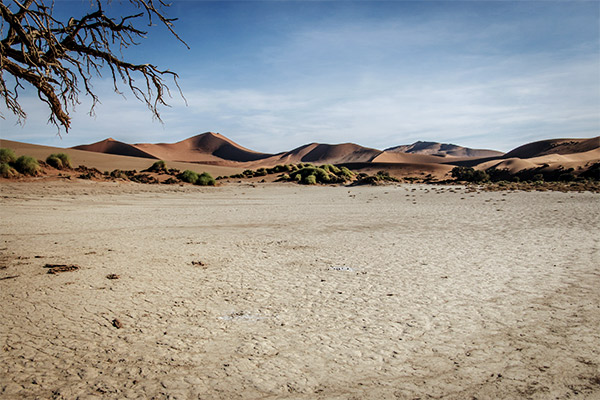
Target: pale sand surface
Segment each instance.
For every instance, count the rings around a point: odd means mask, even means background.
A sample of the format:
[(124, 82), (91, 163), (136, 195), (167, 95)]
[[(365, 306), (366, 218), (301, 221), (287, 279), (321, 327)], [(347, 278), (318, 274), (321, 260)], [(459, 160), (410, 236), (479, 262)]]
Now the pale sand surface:
[[(0, 362), (0, 398), (41, 398), (298, 399), (532, 398), (537, 399), (600, 398), (600, 270), (599, 263), (600, 195), (588, 193), (467, 193), (464, 188), (417, 186), (360, 187), (302, 187), (295, 185), (232, 185), (216, 188), (182, 187), (83, 182), (38, 182), (1, 184), (0, 199), (0, 279), (0, 295), (2, 310)], [(50, 276), (43, 267), (47, 263), (78, 264), (82, 269)], [(114, 317), (123, 323), (121, 330), (111, 325)], [(120, 279), (105, 278), (114, 272)]]

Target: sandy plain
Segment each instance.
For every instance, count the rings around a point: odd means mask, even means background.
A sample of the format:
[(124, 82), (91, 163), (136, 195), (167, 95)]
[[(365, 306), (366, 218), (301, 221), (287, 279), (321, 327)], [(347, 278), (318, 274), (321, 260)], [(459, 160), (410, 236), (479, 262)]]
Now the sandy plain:
[[(463, 187), (412, 185), (377, 187), (303, 187), (289, 184), (234, 184), (213, 188), (82, 182), (1, 183), (0, 188), (0, 301), (2, 305), (0, 364), (0, 398), (81, 399), (95, 398), (218, 399), (387, 399), (600, 398), (600, 269), (599, 265), (600, 195), (591, 193), (523, 192), (471, 192)], [(78, 264), (80, 270), (49, 275), (44, 264)], [(112, 324), (115, 318), (123, 324), (119, 329)]]

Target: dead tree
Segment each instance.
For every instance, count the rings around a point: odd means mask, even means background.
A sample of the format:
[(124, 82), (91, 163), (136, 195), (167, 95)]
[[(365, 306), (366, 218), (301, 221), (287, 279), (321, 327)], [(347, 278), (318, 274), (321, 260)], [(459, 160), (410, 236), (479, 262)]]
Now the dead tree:
[[(160, 120), (159, 106), (168, 106), (165, 99), (171, 95), (164, 78), (171, 78), (181, 94), (177, 81), (178, 75), (168, 70), (161, 70), (150, 64), (136, 64), (125, 61), (120, 56), (122, 50), (137, 44), (136, 40), (143, 38), (146, 33), (132, 25), (142, 17), (151, 25), (157, 19), (179, 40), (186, 45), (173, 29), (173, 23), (176, 19), (166, 17), (162, 9), (168, 5), (161, 0), (129, 0), (140, 12), (136, 14), (112, 18), (105, 14), (102, 2), (111, 0), (92, 0), (90, 12), (78, 19), (72, 16), (68, 21), (59, 21), (54, 16), (54, 0), (0, 0), (0, 11), (2, 18), (0, 28), (0, 94), (8, 109), (17, 116), (20, 124), (26, 119), (26, 113), (19, 101), (19, 90), (24, 88), (23, 81), (36, 88), (39, 99), (50, 107), (49, 122), (68, 131), (71, 122), (70, 111), (79, 101), (80, 92), (92, 98), (91, 115), (99, 100), (92, 87), (91, 80), (94, 76), (101, 76), (101, 69), (110, 70), (115, 92), (120, 93), (119, 82), (129, 88), (137, 98), (145, 103), (154, 116)], [(136, 78), (142, 82), (137, 84)]]

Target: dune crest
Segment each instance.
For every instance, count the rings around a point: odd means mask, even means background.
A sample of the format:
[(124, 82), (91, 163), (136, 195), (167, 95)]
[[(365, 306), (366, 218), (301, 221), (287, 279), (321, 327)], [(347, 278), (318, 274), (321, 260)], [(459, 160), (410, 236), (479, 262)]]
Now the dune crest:
[(148, 158), (156, 159), (157, 157), (140, 149), (133, 145), (118, 141), (112, 138), (108, 138), (97, 143), (76, 146), (72, 149), (81, 150), (109, 154), (133, 157)]
[(216, 162), (223, 161), (246, 162), (259, 160), (267, 158), (271, 156), (270, 154), (261, 153), (250, 150), (239, 145), (231, 140), (220, 134), (211, 132), (206, 132), (172, 144), (166, 143), (152, 144), (146, 143), (134, 144), (135, 147), (153, 155), (154, 157), (169, 161), (196, 162)]
[(526, 144), (516, 148), (505, 154), (503, 158), (531, 158), (554, 154), (558, 154), (562, 155), (587, 152), (596, 149), (600, 148), (600, 136), (592, 138), (574, 139), (553, 139), (538, 141)]
[[(289, 151), (276, 154), (261, 153), (244, 147), (218, 133), (206, 132), (175, 143), (147, 143), (127, 144), (111, 138), (90, 145), (76, 146), (75, 149), (104, 153), (163, 160), (168, 161), (194, 163), (237, 168), (249, 168), (272, 167), (279, 164), (311, 163), (318, 164), (361, 164), (372, 163), (375, 169), (379, 165), (393, 165), (402, 166), (403, 175), (447, 171), (458, 165), (465, 165), (484, 170), (490, 168), (505, 169), (513, 173), (527, 169), (544, 168), (551, 170), (572, 168), (582, 172), (600, 161), (600, 137), (581, 139), (549, 139), (522, 145), (505, 154), (494, 150), (472, 149), (456, 145), (433, 142), (418, 141), (410, 145), (396, 146), (383, 151), (350, 143), (335, 144), (315, 143), (306, 144)], [(433, 168), (440, 165), (444, 168)]]
[(434, 142), (418, 141), (410, 145), (402, 145), (389, 148), (385, 150), (385, 152), (392, 153), (400, 153), (415, 154), (457, 157), (466, 158), (464, 157), (473, 158), (494, 157), (503, 155), (503, 153), (498, 151), (485, 149), (473, 149), (451, 144)]

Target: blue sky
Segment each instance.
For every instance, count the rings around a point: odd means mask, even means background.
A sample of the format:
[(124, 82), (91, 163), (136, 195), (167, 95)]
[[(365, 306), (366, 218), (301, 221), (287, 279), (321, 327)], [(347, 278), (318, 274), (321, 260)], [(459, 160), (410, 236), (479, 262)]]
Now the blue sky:
[[(16, 119), (0, 106), (6, 120), (0, 120), (1, 138), (62, 147), (94, 142), (110, 137), (127, 142), (175, 142), (205, 131), (219, 132), (246, 147), (263, 152), (282, 152), (310, 142), (338, 143), (351, 142), (380, 149), (421, 140), (448, 142), (466, 146), (507, 151), (526, 142), (556, 137), (590, 137), (600, 135), (600, 3), (595, 1), (380, 1), (219, 1), (174, 1), (167, 14), (179, 18), (174, 28), (191, 47), (190, 51), (161, 27), (150, 27), (147, 40), (126, 52), (124, 57), (177, 71), (188, 105), (173, 91), (172, 107), (161, 109), (164, 124), (153, 120), (149, 111), (127, 91), (124, 97), (112, 93), (110, 81), (100, 77), (93, 82), (103, 104), (97, 105), (95, 118), (87, 115), (90, 101), (84, 98), (73, 114), (73, 128), (59, 139), (56, 127), (46, 124), (49, 112), (30, 89), (20, 95), (28, 115), (25, 126), (15, 125)], [(57, 1), (57, 12), (63, 14), (88, 7), (89, 0)], [(112, 15), (122, 14), (127, 4), (115, 0), (105, 9)]]

